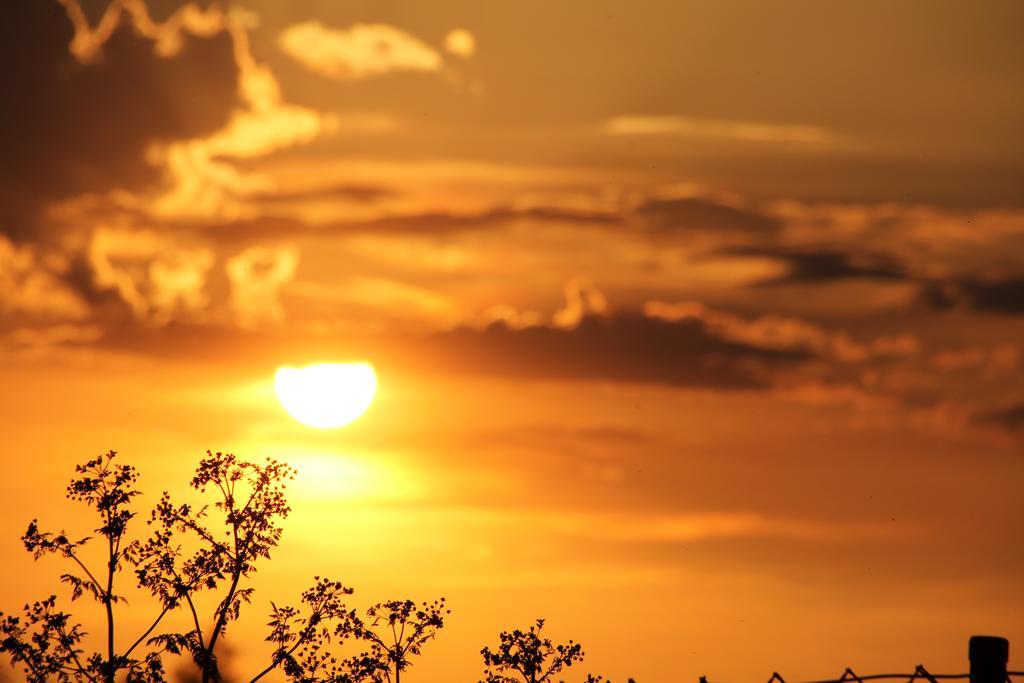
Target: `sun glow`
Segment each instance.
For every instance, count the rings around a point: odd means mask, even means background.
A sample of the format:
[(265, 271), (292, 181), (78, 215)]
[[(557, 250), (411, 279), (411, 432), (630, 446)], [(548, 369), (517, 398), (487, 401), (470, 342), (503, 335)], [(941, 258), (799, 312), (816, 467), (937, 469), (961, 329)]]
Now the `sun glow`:
[(371, 404), (377, 391), (377, 377), (373, 367), (368, 363), (322, 363), (299, 368), (287, 366), (282, 366), (277, 369), (274, 382), (276, 394), (282, 406), (295, 419), (308, 426), (323, 429), (342, 427), (352, 422), (364, 414)]

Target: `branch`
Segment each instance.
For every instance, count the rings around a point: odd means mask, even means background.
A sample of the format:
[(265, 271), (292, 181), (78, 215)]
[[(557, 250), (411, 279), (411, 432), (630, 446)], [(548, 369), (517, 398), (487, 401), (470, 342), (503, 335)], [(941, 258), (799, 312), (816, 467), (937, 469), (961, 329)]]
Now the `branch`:
[[(273, 663), (251, 679), (249, 683), (254, 683), (278, 667), (282, 662), (278, 661)], [(291, 656), (297, 648), (302, 644), (308, 640), (308, 638), (304, 638), (300, 636), (292, 647), (285, 652), (285, 656)]]
[[(96, 680), (82, 665), (78, 656), (78, 653), (73, 646), (68, 646), (67, 648), (73, 658), (78, 669), (78, 672), (87, 677), (91, 682)], [(61, 626), (55, 625), (58, 634), (62, 637), (62, 641), (70, 641), (70, 639), (63, 628)]]
[(114, 548), (114, 541), (108, 537), (108, 574), (107, 587), (104, 597), (104, 603), (107, 619), (107, 643), (108, 657), (107, 664), (109, 668), (107, 680), (113, 683), (115, 674), (114, 640), (115, 636), (115, 627), (113, 609), (113, 584), (116, 565), (116, 558)]
[(169, 610), (169, 607), (165, 606), (159, 615), (149, 628), (142, 634), (124, 654), (123, 656), (127, 659), (137, 646), (141, 644), (145, 639), (156, 627)]
[(95, 577), (85, 564), (76, 556), (72, 550), (68, 549), (66, 552), (67, 556), (74, 560), (86, 573), (94, 587), (96, 594), (103, 593), (99, 583)]
[(201, 629), (197, 612), (189, 592), (185, 592), (184, 595), (189, 606), (192, 615), (199, 644), (201, 649), (206, 650), (205, 646), (202, 631)]

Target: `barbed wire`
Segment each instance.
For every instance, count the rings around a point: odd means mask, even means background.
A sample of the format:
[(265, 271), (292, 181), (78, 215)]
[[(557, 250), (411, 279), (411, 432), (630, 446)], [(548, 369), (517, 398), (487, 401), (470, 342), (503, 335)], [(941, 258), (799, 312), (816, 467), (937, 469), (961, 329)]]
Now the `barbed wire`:
[[(931, 683), (936, 683), (940, 680), (970, 679), (970, 673), (948, 674), (934, 674), (930, 672), (922, 665), (918, 665), (912, 673), (891, 673), (864, 675), (858, 675), (852, 669), (847, 668), (840, 678), (812, 681), (805, 681), (800, 683), (860, 683), (871, 680), (882, 680), (886, 679), (897, 680), (901, 679), (909, 683), (922, 679)], [(1006, 675), (1006, 683), (1014, 683), (1013, 677), (1024, 677), (1024, 671), (1008, 671)], [(788, 683), (779, 672), (773, 672), (767, 683)], [(701, 676), (698, 683), (709, 683), (707, 676)]]

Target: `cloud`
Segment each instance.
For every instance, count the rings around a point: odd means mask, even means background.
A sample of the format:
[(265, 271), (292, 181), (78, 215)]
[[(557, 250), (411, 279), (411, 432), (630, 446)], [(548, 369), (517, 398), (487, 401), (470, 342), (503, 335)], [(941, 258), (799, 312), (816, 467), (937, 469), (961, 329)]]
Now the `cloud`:
[(154, 231), (146, 231), (103, 228), (94, 231), (87, 253), (91, 278), (86, 287), (93, 292), (115, 292), (119, 300), (126, 304), (136, 318), (151, 324), (162, 325), (173, 319), (194, 319), (202, 317), (209, 302), (206, 286), (209, 273), (214, 263), (214, 254), (210, 249), (198, 246), (190, 247)]
[(797, 345), (760, 344), (761, 339), (729, 339), (701, 316), (683, 316), (676, 319), (632, 311), (611, 313), (603, 296), (591, 285), (576, 281), (566, 286), (567, 306), (556, 313), (551, 325), (510, 326), (499, 320), (485, 328), (461, 327), (427, 338), (423, 349), (463, 371), (523, 377), (590, 379), (730, 389), (757, 389), (771, 386), (778, 371), (796, 366), (813, 359), (813, 350)]
[(940, 309), (947, 309), (955, 307), (966, 307), (980, 312), (1017, 315), (1024, 314), (1024, 275), (999, 279), (976, 279), (970, 278), (954, 279), (949, 281), (924, 283), (922, 287), (922, 298), (933, 307)]
[(174, 317), (179, 310), (189, 314), (201, 314), (209, 305), (209, 297), (206, 287), (209, 272), (214, 264), (214, 255), (209, 249), (175, 249), (163, 254), (149, 265), (149, 273), (153, 288), (151, 304), (156, 322), (165, 322)]
[[(459, 321), (461, 317), (458, 305), (448, 297), (430, 289), (387, 278), (356, 276), (334, 285), (326, 285), (304, 281), (293, 281), (287, 285), (286, 293), (290, 296), (298, 296), (330, 306), (331, 310), (337, 311), (340, 306), (348, 313), (367, 321), (361, 326), (364, 331), (376, 331), (393, 328), (396, 321), (414, 321), (418, 330), (434, 328), (447, 328)], [(380, 313), (381, 309), (387, 309), (389, 321)]]
[(865, 522), (822, 521), (791, 518), (769, 518), (759, 514), (744, 512), (710, 512), (704, 513), (618, 516), (578, 513), (549, 514), (545, 526), (557, 533), (603, 540), (636, 543), (689, 543), (715, 539), (750, 538), (780, 538), (805, 540), (846, 542), (867, 537), (882, 537), (894, 535), (890, 526)]
[(123, 14), (129, 16), (135, 32), (153, 42), (156, 54), (165, 57), (176, 56), (182, 49), (185, 35), (210, 37), (222, 31), (224, 25), (223, 14), (219, 9), (204, 10), (192, 2), (180, 7), (166, 22), (154, 22), (144, 0), (111, 0), (95, 28), (91, 26), (84, 10), (78, 0), (57, 0), (63, 5), (76, 33), (68, 49), (83, 63), (93, 62), (99, 59), (101, 51), (116, 30), (120, 28)]
[(653, 301), (644, 305), (644, 313), (651, 317), (674, 322), (697, 320), (721, 339), (763, 348), (784, 351), (811, 352), (817, 356), (845, 363), (861, 363), (875, 356), (903, 356), (915, 354), (920, 346), (914, 337), (880, 338), (869, 344), (855, 341), (845, 333), (830, 331), (804, 320), (776, 315), (766, 315), (751, 319), (742, 317), (728, 312), (711, 309), (699, 302), (668, 303)]
[(334, 184), (324, 187), (315, 187), (293, 190), (277, 189), (254, 193), (248, 197), (250, 201), (272, 204), (336, 199), (362, 203), (369, 203), (393, 197), (397, 194), (393, 189), (379, 185), (365, 184)]
[(100, 326), (64, 323), (39, 327), (18, 327), (0, 336), (0, 349), (7, 353), (23, 355), (41, 355), (58, 348), (65, 349), (69, 347), (91, 347), (103, 339), (104, 331)]
[(668, 232), (704, 231), (722, 233), (749, 233), (757, 235), (772, 233), (780, 229), (782, 225), (780, 220), (768, 214), (739, 205), (735, 206), (709, 197), (689, 196), (684, 197), (652, 198), (644, 202), (633, 211), (633, 217), (650, 229)]
[[(115, 189), (139, 191), (160, 183), (161, 171), (146, 159), (147, 152), (155, 142), (206, 135), (224, 124), (236, 102), (237, 75), (229, 37), (204, 31), (199, 35), (152, 38), (121, 20), (121, 2), (112, 3), (97, 32), (85, 31), (76, 1), (64, 0), (67, 11), (55, 0), (36, 0), (7, 6), (0, 27), (0, 57), (5, 65), (0, 83), (10, 105), (0, 109), (0, 141), (6, 153), (0, 169), (0, 231), (21, 240), (34, 237), (44, 223), (46, 209), (55, 202), (84, 193), (105, 193)], [(144, 13), (144, 4), (128, 1), (134, 18)], [(71, 52), (89, 59), (81, 62)], [(69, 19), (69, 11), (76, 20), (76, 27)]]
[(19, 319), (72, 321), (86, 318), (89, 313), (88, 306), (77, 293), (64, 282), (62, 275), (67, 265), (63, 263), (47, 264), (32, 245), (19, 245), (0, 234), (0, 311), (6, 320), (11, 321)]
[(891, 280), (905, 280), (909, 277), (903, 264), (893, 257), (885, 255), (860, 252), (852, 249), (848, 251), (824, 249), (797, 249), (781, 247), (744, 247), (727, 250), (730, 255), (761, 256), (781, 261), (788, 269), (785, 274), (762, 281), (760, 285), (802, 284), (817, 283), (853, 278)]
[(980, 370), (986, 379), (992, 379), (1000, 377), (1012, 376), (1021, 369), (1021, 351), (1012, 343), (999, 343), (990, 347), (971, 345), (937, 350), (931, 357), (932, 366), (944, 372), (975, 372)]
[(282, 286), (294, 279), (300, 255), (296, 249), (285, 247), (275, 248), (260, 246), (253, 246), (228, 260), (225, 267), (231, 285), (230, 304), (241, 327), (250, 328), (269, 323), (279, 323), (285, 319), (286, 313), (279, 296)]
[(1024, 434), (1024, 402), (1014, 404), (998, 409), (976, 414), (973, 418), (973, 422), (979, 426), (992, 427), (1014, 434)]
[(451, 30), (445, 37), (444, 42), (445, 50), (451, 54), (464, 59), (471, 57), (475, 53), (476, 47), (476, 40), (473, 34), (468, 30), (461, 28)]
[(564, 292), (566, 300), (565, 306), (554, 313), (552, 317), (552, 322), (555, 327), (565, 329), (572, 329), (578, 326), (587, 316), (604, 316), (610, 313), (609, 305), (603, 293), (586, 278), (575, 278), (566, 284)]
[[(0, 78), (16, 105), (0, 111), (0, 138), (8, 151), (0, 172), (0, 284), (10, 323), (87, 320), (114, 327), (126, 324), (165, 325), (172, 321), (201, 321), (214, 314), (214, 294), (209, 285), (219, 256), (205, 244), (171, 228), (174, 222), (208, 217), (217, 221), (246, 212), (245, 196), (268, 197), (266, 181), (237, 164), (312, 139), (330, 128), (331, 117), (284, 102), (275, 74), (252, 57), (247, 27), (252, 19), (239, 9), (202, 8), (194, 2), (179, 6), (162, 21), (153, 20), (143, 0), (113, 0), (91, 21), (77, 0), (41, 0), (12, 5), (0, 27), (0, 54), (10, 66)], [(238, 275), (232, 300), (243, 323), (284, 315), (267, 282)], [(378, 194), (367, 188), (352, 189), (347, 196), (369, 201)], [(248, 303), (261, 298), (269, 304), (261, 315)]]
[[(4, 108), (0, 116), (8, 161), (0, 171), (0, 230), (19, 239), (31, 238), (52, 217), (54, 204), (89, 193), (106, 200), (108, 210), (123, 210), (164, 220), (255, 215), (256, 210), (240, 198), (267, 192), (266, 179), (240, 168), (239, 163), (310, 141), (334, 128), (334, 117), (284, 101), (278, 81), (269, 68), (253, 59), (247, 27), (252, 18), (241, 10), (224, 11), (216, 5), (203, 9), (193, 2), (182, 5), (161, 22), (154, 21), (142, 0), (114, 0), (92, 27), (77, 0), (42, 0), (16, 4), (17, 20), (5, 20), (0, 38), (0, 57), (13, 66), (5, 71), (2, 84), (20, 106)], [(383, 124), (363, 117), (351, 124), (364, 128)], [(37, 41), (22, 41), (14, 31), (43, 37)], [(81, 229), (80, 215), (62, 218)]]
[(763, 143), (782, 143), (806, 145), (820, 145), (836, 141), (836, 136), (826, 128), (808, 125), (777, 124), (715, 119), (703, 119), (669, 115), (622, 115), (611, 118), (603, 124), (602, 130), (605, 134), (615, 136), (671, 136), (700, 139), (723, 140)]
[(277, 44), (285, 53), (311, 70), (325, 77), (337, 80), (360, 79), (402, 71), (421, 72), (439, 72), (443, 64), (442, 56), (432, 47), (413, 36), (393, 26), (382, 24), (357, 24), (347, 29), (330, 28), (318, 21), (312, 20), (290, 26), (281, 33)]
[(336, 127), (335, 118), (311, 109), (287, 103), (283, 97), (279, 83), (269, 67), (256, 61), (251, 52), (248, 33), (242, 20), (230, 14), (225, 14), (222, 28), (230, 36), (238, 78), (238, 96), (242, 106), (235, 109), (226, 125), (210, 135), (174, 142), (154, 150), (153, 156), (165, 165), (172, 178), (171, 187), (145, 206), (152, 214), (163, 217), (226, 217), (244, 215), (247, 211), (245, 204), (233, 200), (238, 196), (267, 191), (266, 182), (259, 176), (242, 172), (231, 161), (246, 161), (297, 145), (306, 144)]
[[(242, 240), (289, 238), (312, 235), (342, 237), (354, 235), (452, 237), (460, 233), (494, 230), (512, 224), (534, 225), (541, 224), (564, 224), (580, 226), (609, 226), (623, 224), (623, 219), (613, 213), (544, 207), (520, 208), (509, 206), (501, 206), (483, 211), (461, 213), (442, 211), (430, 211), (384, 214), (377, 217), (360, 220), (334, 220), (317, 223), (287, 215), (284, 211), (253, 217), (200, 225), (196, 229), (212, 240), (231, 242)], [(393, 190), (360, 186), (342, 187), (298, 193), (271, 193), (252, 195), (252, 199), (264, 204), (279, 205), (298, 199), (318, 199), (339, 198), (363, 202), (393, 196)]]

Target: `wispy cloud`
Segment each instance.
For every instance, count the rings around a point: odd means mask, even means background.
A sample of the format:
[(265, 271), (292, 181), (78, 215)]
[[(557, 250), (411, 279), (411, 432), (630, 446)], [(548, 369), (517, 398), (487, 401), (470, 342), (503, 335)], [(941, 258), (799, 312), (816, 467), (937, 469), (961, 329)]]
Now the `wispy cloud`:
[(116, 0), (110, 3), (96, 26), (91, 26), (78, 0), (59, 0), (66, 10), (75, 32), (70, 48), (71, 53), (82, 62), (91, 62), (98, 58), (103, 47), (120, 27), (123, 15), (127, 14), (136, 33), (152, 41), (158, 55), (165, 57), (175, 56), (181, 51), (185, 35), (210, 37), (222, 31), (227, 18), (225, 13), (219, 8), (202, 9), (194, 3), (185, 4), (165, 22), (156, 22), (151, 17), (146, 3), (142, 0)]
[(670, 303), (651, 301), (644, 306), (644, 312), (648, 316), (678, 323), (687, 320), (697, 321), (724, 339), (757, 347), (784, 350), (803, 350), (844, 363), (857, 363), (866, 361), (876, 355), (887, 356), (906, 356), (915, 354), (920, 347), (917, 341), (912, 335), (904, 335), (897, 338), (881, 338), (869, 343), (857, 342), (844, 332), (833, 332), (804, 320), (775, 315), (770, 315), (749, 319), (728, 312), (711, 309), (699, 302)]
[(553, 530), (570, 535), (629, 542), (685, 543), (716, 539), (762, 537), (830, 541), (848, 541), (865, 537), (891, 535), (891, 530), (879, 524), (830, 522), (788, 518), (769, 518), (759, 514), (739, 512), (711, 512), (705, 513), (620, 516), (579, 514), (546, 515), (548, 524)]
[(619, 115), (605, 122), (602, 129), (605, 134), (617, 136), (674, 136), (700, 139), (727, 140), (766, 143), (785, 143), (819, 145), (836, 141), (836, 135), (828, 129), (819, 126), (795, 124), (782, 124), (716, 119), (705, 119), (671, 115)]

